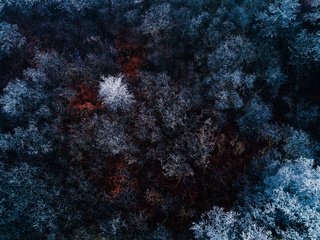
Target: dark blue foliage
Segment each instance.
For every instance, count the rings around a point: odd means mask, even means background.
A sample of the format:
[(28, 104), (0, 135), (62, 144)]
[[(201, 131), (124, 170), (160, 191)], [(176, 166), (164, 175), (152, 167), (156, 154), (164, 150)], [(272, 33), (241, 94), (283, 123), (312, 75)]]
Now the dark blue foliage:
[(320, 3), (316, 0), (154, 0), (0, 0), (0, 239), (51, 240), (131, 239), (142, 240), (201, 239), (222, 240), (237, 239), (256, 240), (279, 239), (318, 239), (320, 232), (319, 148), (320, 130), (319, 122), (320, 88)]

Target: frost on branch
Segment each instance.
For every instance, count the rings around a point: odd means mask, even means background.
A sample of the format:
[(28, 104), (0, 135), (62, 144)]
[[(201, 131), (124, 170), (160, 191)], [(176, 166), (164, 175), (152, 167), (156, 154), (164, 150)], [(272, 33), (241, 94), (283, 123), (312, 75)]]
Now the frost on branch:
[(5, 57), (8, 56), (15, 51), (20, 48), (24, 45), (26, 39), (18, 32), (18, 28), (17, 25), (13, 25), (5, 22), (1, 22), (0, 25), (0, 60)]
[(128, 110), (134, 101), (133, 97), (128, 90), (127, 85), (123, 83), (123, 80), (121, 76), (119, 77), (114, 77), (110, 76), (106, 77), (102, 76), (102, 82), (100, 82), (99, 95), (104, 105), (111, 109), (112, 110)]

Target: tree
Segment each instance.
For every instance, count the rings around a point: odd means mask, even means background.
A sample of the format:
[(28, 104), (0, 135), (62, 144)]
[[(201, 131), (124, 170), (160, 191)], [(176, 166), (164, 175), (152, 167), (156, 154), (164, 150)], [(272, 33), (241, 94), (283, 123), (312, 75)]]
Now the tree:
[(319, 63), (320, 61), (320, 48), (319, 44), (320, 38), (320, 31), (314, 32), (307, 32), (309, 31), (303, 29), (295, 38), (292, 44), (291, 50), (292, 52), (292, 59), (295, 60), (293, 63), (298, 64), (304, 64), (313, 63), (311, 62)]
[(193, 230), (196, 239), (204, 239), (215, 240), (213, 239), (226, 240), (235, 239), (235, 227), (237, 219), (237, 214), (232, 211), (228, 212), (224, 212), (224, 210), (218, 207), (214, 207), (214, 208), (205, 214), (202, 215), (202, 219), (198, 223), (194, 223), (191, 229)]
[(237, 120), (237, 122), (241, 132), (245, 134), (256, 136), (265, 136), (269, 127), (269, 123), (272, 115), (269, 106), (264, 103), (261, 99), (253, 99), (245, 108), (245, 114)]
[(19, 1), (11, 0), (2, 0), (0, 4), (0, 14), (3, 14), (2, 11), (6, 7), (12, 7), (21, 11), (24, 13), (26, 13), (35, 5), (41, 1), (37, 0), (17, 0)]
[(79, 0), (81, 1), (69, 0), (64, 1), (58, 0), (53, 0), (42, 2), (44, 1), (38, 0), (2, 0), (0, 4), (0, 15), (4, 9), (5, 11), (7, 7), (8, 8), (11, 8), (17, 10), (19, 10), (21, 14), (23, 14), (28, 15), (32, 13), (32, 10), (39, 14), (40, 13), (36, 11), (38, 10), (42, 10), (42, 13), (45, 12), (48, 14), (48, 8), (52, 6), (54, 6), (58, 9), (65, 11), (73, 13), (76, 12), (79, 14), (83, 10), (92, 8), (97, 7), (102, 5), (102, 1), (98, 0), (97, 1), (87, 0)]
[(255, 79), (254, 75), (244, 73), (243, 69), (253, 61), (254, 57), (254, 49), (252, 45), (247, 39), (240, 36), (235, 36), (223, 42), (213, 53), (208, 56), (208, 68), (210, 72), (210, 75), (207, 79), (205, 84), (208, 85), (208, 98), (215, 100), (215, 108), (219, 110), (235, 109), (239, 109), (244, 105), (242, 97), (243, 93), (249, 93), (253, 86)]
[(110, 153), (115, 155), (116, 154), (123, 153), (129, 150), (129, 138), (125, 133), (123, 128), (120, 124), (116, 122), (112, 122), (107, 119), (102, 119), (99, 123), (97, 132), (95, 138), (95, 143), (98, 149), (99, 149), (103, 152), (105, 152)]
[(16, 151), (19, 154), (23, 156), (24, 155), (35, 156), (49, 153), (53, 150), (51, 141), (44, 136), (43, 135), (34, 124), (30, 124), (27, 129), (23, 129), (19, 127), (14, 129), (14, 133), (11, 137), (12, 141), (10, 145), (12, 146), (12, 150)]
[(256, 15), (265, 7), (266, 1), (260, 1), (244, 0), (240, 1), (230, 0), (227, 1), (223, 1), (211, 3), (211, 8), (214, 3), (216, 6), (214, 12), (210, 17), (210, 21), (207, 27), (204, 26), (203, 29), (207, 28), (206, 29), (206, 37), (202, 40), (210, 40), (206, 44), (218, 45), (222, 42), (237, 35), (251, 35), (246, 33), (251, 30), (255, 21)]
[(106, 107), (110, 108), (112, 110), (128, 110), (132, 104), (133, 104), (134, 100), (133, 96), (130, 94), (126, 84), (123, 83), (123, 79), (120, 75), (120, 77), (114, 77), (111, 76), (107, 77), (102, 77), (102, 82), (100, 82), (99, 96), (100, 96), (102, 100)]
[(153, 5), (146, 13), (144, 17), (143, 22), (140, 28), (144, 33), (153, 35), (155, 36), (159, 34), (163, 31), (170, 29), (171, 25), (171, 15), (170, 17), (171, 5), (168, 3), (162, 3), (164, 4)]
[[(0, 231), (1, 239), (7, 240), (30, 239), (40, 239), (45, 236), (51, 239), (56, 239), (62, 236), (66, 236), (65, 232), (70, 232), (77, 226), (86, 221), (88, 213), (94, 209), (100, 208), (95, 199), (95, 188), (79, 174), (74, 172), (72, 169), (68, 169), (68, 177), (61, 177), (60, 173), (55, 173), (47, 168), (36, 167), (23, 161), (14, 166), (10, 166), (4, 162), (0, 162)], [(63, 168), (58, 170), (62, 172)]]
[(51, 3), (51, 4), (57, 2), (59, 5), (60, 3), (60, 8), (64, 9), (64, 10), (80, 12), (87, 9), (92, 9), (99, 6), (100, 7), (102, 3), (102, 1), (100, 0), (95, 1), (89, 0), (82, 0), (78, 1), (72, 0), (63, 1), (59, 0), (53, 0)]
[(267, 84), (270, 88), (270, 91), (273, 96), (277, 96), (279, 91), (279, 89), (282, 85), (286, 83), (287, 79), (287, 76), (284, 74), (279, 66), (274, 66), (276, 67), (269, 67), (266, 71), (265, 75), (265, 79)]
[(196, 239), (221, 240), (235, 240), (239, 239), (244, 240), (253, 240), (257, 239), (262, 240), (271, 240), (271, 232), (267, 231), (263, 228), (256, 225), (250, 218), (241, 216), (240, 214), (234, 211), (226, 211), (223, 209), (216, 206), (211, 210), (202, 215), (201, 220), (196, 223), (193, 223), (192, 230)]
[(272, 239), (271, 232), (264, 229), (251, 222), (246, 222), (242, 224), (244, 225), (245, 223), (247, 227), (246, 228), (241, 234), (240, 239), (245, 240), (257, 240), (255, 239), (264, 240), (270, 240)]
[(151, 233), (153, 234), (150, 234), (149, 239), (152, 240), (168, 240), (173, 239), (172, 234), (162, 225), (158, 225), (156, 229)]
[[(175, 94), (177, 95), (172, 94), (170, 98), (166, 98), (168, 99), (162, 98), (158, 99), (157, 103), (157, 107), (165, 126), (170, 129), (175, 130), (184, 126), (187, 117), (186, 114), (187, 110), (192, 106), (191, 102), (189, 99), (187, 94), (179, 93)], [(173, 95), (175, 97), (172, 99)]]
[(300, 5), (298, 0), (288, 0), (280, 1), (282, 0), (277, 0), (268, 6), (267, 10), (257, 15), (258, 25), (260, 29), (262, 35), (268, 37), (275, 38), (289, 32), (296, 27), (299, 23), (297, 16), (299, 11)]
[(287, 160), (282, 164), (278, 163), (277, 167), (266, 168), (265, 179), (260, 183), (250, 192), (246, 191), (242, 194), (244, 202), (234, 210), (226, 212), (222, 209), (217, 207), (202, 216), (201, 222), (195, 223), (192, 228), (197, 239), (270, 239), (276, 238), (287, 239), (317, 239), (320, 226), (320, 212), (318, 207), (320, 199), (319, 188), (320, 190), (320, 170), (319, 166), (314, 166), (314, 160), (303, 158), (299, 158), (295, 160)]
[(173, 177), (180, 178), (186, 177), (194, 175), (193, 169), (190, 166), (186, 161), (185, 157), (182, 155), (173, 153), (169, 155), (162, 165), (163, 172), (165, 176), (169, 177)]
[[(57, 91), (61, 92), (61, 87), (54, 83), (59, 79), (58, 75), (49, 70), (49, 63), (46, 70), (45, 68), (44, 70), (45, 60), (43, 58), (39, 69), (25, 69), (23, 78), (12, 81), (3, 89), (3, 94), (0, 98), (0, 105), (2, 108), (4, 113), (15, 122), (36, 122), (42, 119), (47, 119), (52, 116), (53, 108), (53, 103), (49, 100), (56, 98), (55, 93)], [(48, 80), (47, 74), (51, 77), (53, 77), (52, 81)], [(48, 73), (46, 73), (47, 69)]]
[(0, 60), (1, 60), (5, 57), (9, 56), (22, 47), (25, 43), (26, 39), (18, 32), (18, 28), (17, 25), (13, 25), (5, 22), (1, 22), (0, 25)]
[(319, 119), (320, 115), (319, 107), (317, 105), (313, 105), (311, 102), (307, 102), (307, 101), (302, 100), (297, 104), (292, 105), (293, 109), (287, 115), (289, 119), (293, 124), (296, 127), (305, 131), (308, 131), (315, 124), (316, 124)]
[(208, 66), (210, 71), (213, 72), (223, 69), (225, 70), (228, 69), (228, 71), (234, 71), (239, 70), (254, 59), (254, 49), (252, 43), (247, 39), (241, 36), (234, 36), (222, 42), (214, 52), (208, 56)]
[[(315, 162), (313, 160), (304, 158), (299, 158), (295, 160), (289, 160), (278, 166), (277, 170), (270, 173), (264, 180), (262, 184), (257, 186), (252, 196), (246, 196), (246, 205), (251, 209), (249, 213), (257, 224), (272, 232), (273, 237), (288, 239), (317, 239), (320, 226), (320, 212), (318, 207), (320, 199), (319, 191), (320, 187), (320, 172), (319, 166), (314, 166)], [(247, 208), (243, 209), (245, 213)]]
[(21, 116), (25, 111), (26, 106), (23, 104), (27, 104), (29, 96), (30, 97), (34, 95), (32, 93), (30, 96), (30, 92), (25, 82), (24, 82), (20, 80), (15, 81), (17, 82), (12, 82), (8, 84), (4, 91), (5, 94), (1, 97), (1, 102), (3, 109), (4, 112), (10, 116), (16, 117), (20, 115)]
[(314, 158), (316, 155), (316, 153), (319, 149), (319, 145), (311, 140), (309, 135), (306, 133), (300, 130), (296, 130), (292, 128), (290, 128), (287, 133), (285, 139), (285, 144), (283, 148), (286, 154), (286, 157), (291, 159), (292, 158), (304, 157), (305, 158)]
[(315, 26), (319, 26), (320, 22), (320, 12), (319, 14), (320, 6), (320, 2), (318, 1), (307, 1), (305, 4), (307, 5), (308, 9), (307, 13), (305, 15), (305, 21), (310, 23), (311, 24)]
[[(45, 182), (37, 177), (39, 169), (22, 162), (17, 166), (9, 170), (1, 161), (0, 166), (0, 190), (1, 194), (0, 221), (0, 232), (4, 239), (20, 239), (32, 233), (36, 236), (46, 231), (55, 232), (57, 225), (56, 219), (57, 213), (49, 206), (49, 198), (53, 196), (49, 193)], [(18, 223), (19, 225), (19, 230), (13, 226)]]
[(251, 89), (255, 80), (255, 77), (251, 75), (247, 75), (237, 70), (233, 72), (223, 69), (214, 74), (207, 80), (207, 84), (209, 84), (210, 88), (208, 94), (209, 98), (215, 100), (215, 108), (219, 110), (234, 109), (240, 109), (244, 104), (243, 100), (242, 93), (246, 92), (250, 92)]
[[(291, 53), (292, 63), (296, 65), (303, 65), (318, 64), (320, 60), (320, 48), (318, 43), (320, 38), (320, 32), (317, 25), (317, 19), (318, 17), (316, 13), (320, 11), (311, 11), (314, 10), (312, 7), (310, 12), (305, 13), (303, 20), (306, 26), (311, 25), (311, 27), (305, 28), (301, 28), (291, 43), (291, 49), (290, 47)], [(312, 5), (315, 5), (314, 8), (319, 10), (319, 6), (315, 6), (317, 1), (313, 1)]]

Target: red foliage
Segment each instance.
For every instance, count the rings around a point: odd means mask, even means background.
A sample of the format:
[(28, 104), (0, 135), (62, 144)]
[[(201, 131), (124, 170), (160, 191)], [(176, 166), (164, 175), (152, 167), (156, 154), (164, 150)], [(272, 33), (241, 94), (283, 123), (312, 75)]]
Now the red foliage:
[(110, 159), (107, 161), (114, 160), (115, 160), (112, 165), (111, 161), (109, 166), (112, 168), (112, 171), (106, 176), (104, 186), (105, 192), (108, 192), (108, 199), (109, 201), (113, 201), (120, 197), (122, 193), (129, 189), (133, 190), (137, 188), (137, 182), (129, 177), (128, 172), (129, 174), (129, 171), (128, 166), (124, 160), (114, 159)]
[[(127, 59), (124, 59), (120, 60), (121, 68), (121, 72), (126, 76), (131, 79), (136, 79), (139, 77), (139, 73), (138, 68), (141, 64), (142, 63), (142, 59), (138, 56), (132, 56), (134, 57), (128, 56)], [(127, 60), (128, 62), (125, 61)]]
[(100, 109), (102, 109), (103, 105), (102, 104), (99, 100), (98, 98), (98, 94), (97, 90), (84, 83), (82, 83), (77, 85), (73, 88), (76, 90), (77, 94), (73, 98), (68, 101), (70, 101), (70, 105), (72, 109), (79, 113), (83, 113), (84, 112), (88, 113), (92, 113)]
[(119, 34), (115, 42), (115, 46), (118, 52), (118, 58), (117, 60), (120, 66), (121, 72), (130, 79), (134, 80), (138, 78), (139, 76), (139, 70), (143, 63), (144, 56), (144, 52), (143, 45), (139, 43), (134, 42), (132, 39), (134, 39), (134, 36), (130, 37), (130, 34)]
[(122, 160), (116, 164), (115, 171), (115, 175), (112, 176), (108, 178), (107, 184), (111, 187), (111, 190), (112, 198), (116, 198), (121, 192), (122, 190), (125, 186), (128, 180), (124, 173), (122, 172), (124, 171), (126, 167), (126, 163)]

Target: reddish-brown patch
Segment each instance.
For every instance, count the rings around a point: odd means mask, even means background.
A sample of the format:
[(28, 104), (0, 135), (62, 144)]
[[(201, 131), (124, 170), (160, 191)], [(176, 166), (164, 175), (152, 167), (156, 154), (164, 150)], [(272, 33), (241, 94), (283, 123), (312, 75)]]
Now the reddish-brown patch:
[[(105, 176), (107, 177), (105, 181), (105, 189), (109, 194), (109, 201), (113, 201), (117, 199), (123, 192), (129, 189), (131, 190), (136, 189), (137, 185), (137, 181), (130, 179), (130, 178), (128, 174), (128, 167), (125, 161), (123, 160), (116, 159), (116, 160), (113, 165), (114, 165), (112, 171), (113, 175)], [(111, 160), (110, 158), (109, 161)]]
[(123, 74), (130, 79), (134, 80), (138, 78), (139, 76), (139, 72), (141, 65), (142, 67), (144, 56), (144, 45), (138, 42), (135, 42), (133, 39), (137, 38), (131, 34), (126, 33), (126, 34), (123, 33), (118, 35), (115, 42), (115, 48), (116, 48), (118, 52), (118, 56), (117, 60), (119, 65), (120, 65), (120, 69)]
[(74, 111), (81, 113), (85, 112), (88, 113), (92, 113), (98, 110), (103, 108), (103, 106), (101, 102), (100, 102), (98, 98), (98, 94), (97, 90), (84, 83), (75, 86), (74, 89), (77, 91), (76, 96), (69, 100), (70, 105)]
[(107, 183), (110, 187), (112, 198), (116, 198), (121, 192), (123, 188), (126, 184), (128, 180), (126, 176), (124, 175), (123, 171), (125, 170), (126, 166), (125, 162), (122, 160), (118, 162), (117, 163), (115, 169), (115, 175), (109, 177), (107, 181)]

